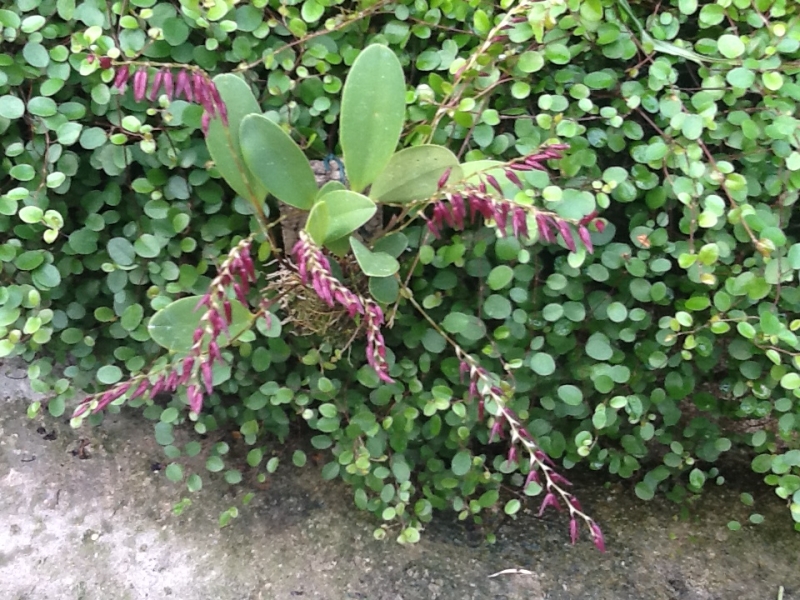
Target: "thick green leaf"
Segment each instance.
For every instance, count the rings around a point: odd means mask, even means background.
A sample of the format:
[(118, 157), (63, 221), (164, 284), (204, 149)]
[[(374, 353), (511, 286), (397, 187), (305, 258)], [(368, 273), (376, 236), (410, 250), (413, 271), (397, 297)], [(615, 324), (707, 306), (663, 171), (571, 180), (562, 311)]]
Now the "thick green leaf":
[(395, 258), (390, 255), (383, 252), (373, 252), (362, 243), (354, 237), (350, 237), (350, 242), (351, 248), (358, 263), (364, 274), (371, 277), (388, 277), (395, 274), (399, 269), (399, 264)]
[(262, 112), (246, 81), (234, 74), (222, 74), (213, 79), (227, 110), (229, 126), (225, 127), (219, 118), (212, 119), (209, 126), (206, 142), (210, 154), (218, 170), (225, 180), (237, 194), (248, 200), (261, 204), (267, 196), (267, 190), (261, 183), (250, 175), (242, 158), (239, 138), (240, 124), (246, 115)]
[[(204, 309), (195, 310), (201, 296), (191, 296), (174, 301), (154, 314), (148, 324), (148, 331), (153, 341), (171, 352), (182, 353), (191, 350), (193, 334), (200, 322)], [(252, 319), (250, 312), (238, 300), (231, 300), (232, 310), (232, 322), (228, 328), (231, 337), (235, 337), (251, 327)], [(229, 337), (223, 334), (217, 341), (221, 347), (227, 345)]]
[(405, 84), (402, 68), (398, 59), (389, 48), (379, 45), (370, 45), (359, 54), (349, 72), (342, 94), (340, 130), (340, 139), (347, 176), (353, 190), (359, 192), (363, 190), (378, 177), (387, 165), (397, 146), (405, 118)]
[(330, 217), (328, 207), (325, 202), (317, 202), (312, 208), (307, 219), (305, 226), (305, 230), (317, 245), (323, 245), (329, 228)]
[(355, 231), (370, 220), (378, 209), (375, 203), (369, 198), (361, 194), (347, 190), (340, 190), (331, 192), (320, 198), (318, 203), (327, 205), (328, 213), (328, 221), (325, 241), (330, 242), (340, 239)]
[(300, 209), (309, 210), (314, 203), (318, 191), (314, 175), (309, 162), (299, 147), (281, 127), (263, 115), (248, 115), (242, 122), (240, 129), (240, 143), (245, 163), (252, 174), (269, 192), (285, 203)]
[(456, 182), (462, 178), (461, 170), (458, 165), (458, 159), (451, 151), (443, 147), (434, 145), (422, 145), (404, 149), (392, 156), (387, 166), (374, 182), (370, 190), (370, 195), (376, 202), (393, 203), (406, 203), (429, 198), (437, 193), (439, 180), (447, 169), (452, 169), (447, 182)]
[(327, 194), (333, 191), (340, 190), (345, 190), (346, 188), (340, 181), (332, 180), (325, 183), (319, 190), (317, 195), (317, 199), (321, 198)]

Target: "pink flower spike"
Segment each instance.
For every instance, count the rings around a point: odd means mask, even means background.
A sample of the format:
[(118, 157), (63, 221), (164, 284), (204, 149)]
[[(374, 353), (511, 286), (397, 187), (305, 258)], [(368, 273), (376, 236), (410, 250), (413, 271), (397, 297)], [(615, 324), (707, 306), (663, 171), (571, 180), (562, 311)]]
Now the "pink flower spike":
[(597, 548), (602, 552), (606, 552), (604, 537), (600, 528), (593, 520), (589, 523), (594, 543)]
[(568, 223), (565, 221), (558, 219), (556, 221), (556, 225), (567, 247), (571, 252), (575, 252), (577, 248), (574, 240), (573, 235)]
[(149, 97), (149, 101), (153, 102), (157, 99), (159, 94), (159, 90), (162, 85), (164, 74), (164, 70), (160, 70), (153, 76), (151, 91)]
[(527, 224), (527, 215), (523, 209), (515, 209), (512, 213), (512, 227), (514, 236), (518, 238), (523, 237), (528, 237)]
[(470, 368), (469, 364), (465, 361), (461, 361), (459, 367), (459, 374), (460, 382), (464, 382), (464, 375), (468, 374), (470, 370)]
[(207, 92), (207, 82), (203, 74), (196, 70), (192, 75), (192, 83), (196, 101), (205, 108), (212, 118), (216, 116), (216, 110), (212, 101)]
[(446, 184), (449, 178), (453, 168), (447, 168), (440, 177), (437, 184), (437, 189), (441, 190)]
[(148, 74), (146, 68), (140, 68), (134, 75), (133, 85), (134, 93), (134, 99), (138, 102), (144, 100), (146, 92)]
[(523, 188), (523, 185), (520, 179), (514, 171), (508, 168), (505, 172), (505, 176), (513, 183), (519, 188)]
[(200, 387), (195, 385), (187, 387), (187, 397), (189, 401), (190, 410), (195, 413), (199, 413), (202, 408), (203, 401), (203, 397), (202, 392)]
[(222, 359), (219, 347), (216, 341), (211, 341), (209, 344), (209, 350), (208, 348), (209, 357), (214, 360), (222, 362)]
[(166, 377), (162, 374), (157, 380), (150, 392), (150, 397), (153, 398), (163, 391), (165, 386), (166, 381)]
[(537, 516), (540, 517), (542, 516), (547, 507), (552, 506), (560, 512), (561, 508), (556, 497), (552, 492), (548, 492), (545, 497), (541, 505)]
[(502, 423), (500, 419), (501, 418), (497, 418), (490, 429), (490, 433), (488, 442), (491, 443), (494, 439), (497, 435), (499, 441), (502, 437)]
[(535, 450), (534, 455), (535, 459), (540, 463), (545, 464), (554, 468), (557, 467), (550, 457), (541, 450)]
[(597, 211), (592, 211), (592, 212), (585, 216), (581, 218), (578, 224), (581, 225), (586, 225), (592, 221), (593, 219), (597, 217)]
[(466, 213), (466, 209), (463, 197), (459, 194), (453, 194), (450, 198), (451, 207), (456, 229), (461, 230), (464, 228)]
[(206, 361), (201, 364), (201, 370), (203, 381), (207, 394), (211, 394), (213, 390), (213, 379), (210, 361)]
[(163, 74), (163, 85), (164, 91), (169, 101), (172, 101), (174, 94), (174, 81), (172, 73), (170, 69), (164, 69)]
[(503, 191), (497, 180), (494, 176), (490, 175), (488, 173), (484, 175), (486, 181), (502, 195)]
[(527, 488), (530, 483), (534, 482), (538, 485), (540, 485), (540, 480), (538, 471), (532, 463), (531, 469), (527, 475), (523, 489)]
[(186, 100), (190, 102), (194, 100), (189, 74), (185, 69), (179, 71), (176, 82), (175, 93), (175, 97), (180, 98), (182, 94)]
[(502, 202), (497, 208), (495, 212), (494, 217), (502, 236), (507, 236), (508, 215), (510, 210), (508, 205)]
[(548, 221), (548, 217), (538, 212), (535, 217), (538, 231), (541, 238), (547, 243), (552, 243), (555, 239), (551, 230), (550, 229)]
[(578, 228), (578, 234), (588, 253), (593, 253), (593, 246), (591, 238), (588, 230), (585, 225), (580, 225)]
[(517, 462), (517, 449), (515, 445), (512, 445), (509, 449), (508, 455), (507, 457), (507, 461), (510, 465)]
[(183, 385), (187, 383), (192, 373), (195, 359), (191, 354), (184, 359), (181, 369), (181, 376), (179, 382), (180, 385)]
[(208, 82), (207, 90), (211, 100), (216, 108), (224, 125), (228, 126), (228, 119), (227, 108), (220, 95), (217, 86), (212, 82)]
[(132, 394), (130, 398), (132, 400), (144, 394), (150, 385), (149, 380), (145, 377), (139, 384)]
[(124, 65), (119, 67), (117, 71), (113, 86), (122, 92), (125, 88), (130, 75), (130, 70), (128, 65)]
[(193, 311), (194, 312), (198, 311), (200, 308), (209, 306), (210, 300), (210, 294), (207, 293), (199, 300)]
[(201, 129), (204, 135), (208, 135), (210, 123), (211, 115), (206, 111), (204, 111), (201, 120)]
[(552, 472), (550, 475), (551, 480), (558, 485), (565, 486), (572, 486), (571, 482), (557, 472)]
[(571, 545), (575, 545), (577, 541), (579, 533), (577, 520), (573, 517), (570, 521), (570, 531)]
[(165, 386), (165, 390), (169, 391), (173, 391), (177, 388), (179, 376), (178, 372), (173, 370), (170, 374), (166, 381)]

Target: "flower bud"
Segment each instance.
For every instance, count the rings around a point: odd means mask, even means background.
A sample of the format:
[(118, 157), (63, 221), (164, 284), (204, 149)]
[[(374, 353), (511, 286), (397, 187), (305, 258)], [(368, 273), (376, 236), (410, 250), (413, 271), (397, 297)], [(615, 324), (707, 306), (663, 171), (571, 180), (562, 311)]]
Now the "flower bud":
[(133, 84), (134, 94), (134, 99), (138, 102), (142, 101), (145, 97), (148, 77), (147, 71), (144, 67), (137, 70), (134, 76)]

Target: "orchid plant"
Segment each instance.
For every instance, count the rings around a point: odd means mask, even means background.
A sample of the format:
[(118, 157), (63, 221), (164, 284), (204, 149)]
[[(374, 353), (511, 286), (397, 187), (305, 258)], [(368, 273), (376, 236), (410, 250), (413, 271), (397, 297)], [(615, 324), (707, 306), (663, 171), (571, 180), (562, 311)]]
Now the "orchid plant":
[[(386, 312), (391, 305), (408, 300), (452, 346), (469, 384), (469, 398), (479, 403), (478, 420), (489, 419), (490, 439), (502, 437), (504, 430), (510, 431), (508, 462), (521, 462), (527, 471), (525, 485), (540, 484), (546, 493), (540, 511), (565, 504), (569, 512), (571, 539), (577, 541), (580, 520), (587, 525), (596, 547), (604, 549), (603, 535), (595, 521), (584, 512), (575, 496), (567, 490), (569, 484), (507, 404), (514, 388), (485, 369), (423, 311), (401, 274), (399, 258), (409, 243), (400, 232), (418, 218), (427, 221), (427, 234), (439, 238), (481, 220), (500, 235), (563, 244), (574, 253), (579, 243), (592, 252), (591, 228), (601, 232), (604, 224), (595, 214), (571, 221), (531, 204), (524, 173), (548, 168), (548, 161), (557, 160), (568, 147), (556, 142), (510, 163), (486, 160), (463, 163), (444, 146), (425, 144), (397, 150), (405, 122), (406, 87), (400, 61), (383, 45), (370, 45), (360, 53), (350, 69), (341, 99), (340, 142), (346, 182), (331, 181), (319, 187), (307, 156), (282, 125), (263, 113), (247, 81), (236, 74), (224, 74), (210, 80), (197, 71), (158, 69), (153, 76), (147, 69), (119, 65), (114, 85), (123, 91), (130, 78), (136, 100), (181, 97), (204, 106), (203, 127), (209, 152), (220, 175), (236, 193), (250, 203), (279, 268), (293, 273), (324, 305), (345, 311), (350, 319), (358, 319), (366, 340), (366, 360), (385, 384), (394, 381), (383, 334)], [(177, 357), (173, 365), (142, 375), (89, 398), (74, 412), (73, 421), (77, 425), (86, 414), (102, 410), (107, 405), (185, 387), (190, 414), (196, 417), (214, 386), (213, 367), (222, 360), (221, 348), (254, 327), (269, 327), (280, 292), (270, 287), (250, 293), (259, 283), (259, 271), (250, 253), (255, 236), (246, 237), (232, 249), (205, 296), (179, 299), (152, 316), (149, 327), (152, 338)], [(279, 220), (270, 220), (267, 197), (304, 212), (304, 223), (295, 246), (281, 251), (270, 230)], [(375, 216), (380, 204), (393, 213), (374, 240), (362, 240), (357, 231)], [(358, 290), (349, 287), (340, 275), (344, 263), (356, 265), (366, 285)]]

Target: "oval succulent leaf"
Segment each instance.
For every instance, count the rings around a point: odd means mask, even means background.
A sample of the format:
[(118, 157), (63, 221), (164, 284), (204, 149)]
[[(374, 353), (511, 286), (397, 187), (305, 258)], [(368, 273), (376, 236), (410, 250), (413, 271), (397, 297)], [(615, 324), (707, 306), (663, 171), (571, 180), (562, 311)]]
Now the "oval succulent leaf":
[(240, 144), (245, 163), (250, 172), (269, 192), (283, 202), (300, 209), (309, 210), (313, 205), (318, 191), (314, 175), (308, 160), (299, 147), (281, 127), (263, 115), (253, 115), (245, 116), (240, 125)]
[(341, 106), (340, 139), (347, 176), (353, 191), (360, 192), (373, 182), (384, 169), (395, 151), (401, 134), (405, 116), (405, 83), (402, 68), (398, 59), (389, 48), (379, 45), (371, 45), (361, 52), (354, 62), (343, 89)]
[(344, 237), (355, 231), (370, 220), (377, 211), (377, 207), (371, 199), (361, 194), (347, 190), (335, 190), (322, 197), (319, 202), (327, 205), (329, 219), (325, 238), (325, 242), (331, 242)]
[(440, 188), (439, 181), (447, 169), (452, 169), (447, 183), (459, 181), (462, 177), (457, 157), (447, 148), (434, 145), (422, 145), (404, 149), (394, 154), (388, 164), (375, 181), (370, 190), (370, 195), (376, 202), (391, 203), (406, 203), (426, 199), (436, 194)]
[(329, 223), (330, 219), (328, 207), (325, 202), (319, 201), (312, 207), (305, 225), (305, 230), (316, 244), (321, 246), (324, 242), (329, 228)]
[(249, 86), (241, 77), (231, 74), (223, 74), (215, 77), (213, 81), (227, 109), (229, 127), (224, 126), (220, 118), (215, 118), (210, 121), (206, 142), (209, 152), (219, 172), (231, 188), (240, 196), (258, 204), (263, 202), (268, 192), (258, 180), (250, 176), (241, 153), (239, 134), (241, 122), (247, 115), (261, 113), (259, 105)]
[(325, 183), (319, 190), (317, 194), (317, 199), (319, 199), (331, 192), (339, 190), (345, 190), (346, 188), (341, 182), (334, 180)]
[(350, 245), (356, 259), (363, 273), (370, 277), (388, 277), (394, 275), (399, 269), (399, 264), (397, 260), (389, 254), (382, 252), (374, 252), (354, 237), (350, 237)]
[[(195, 310), (202, 296), (191, 296), (174, 301), (155, 313), (150, 320), (147, 328), (152, 340), (170, 352), (181, 353), (189, 352), (193, 343), (193, 335), (204, 313), (203, 309)], [(227, 327), (231, 336), (236, 337), (251, 327), (252, 316), (246, 307), (237, 300), (231, 299), (231, 315), (232, 323)], [(229, 338), (226, 334), (216, 340), (220, 346), (226, 345)]]

